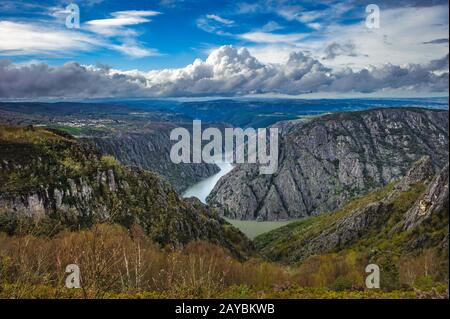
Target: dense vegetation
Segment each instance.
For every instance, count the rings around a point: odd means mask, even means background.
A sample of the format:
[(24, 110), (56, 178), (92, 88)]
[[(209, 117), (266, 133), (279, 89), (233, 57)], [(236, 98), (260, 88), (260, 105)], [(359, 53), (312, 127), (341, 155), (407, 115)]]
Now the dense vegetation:
[[(361, 275), (358, 270), (366, 265), (374, 263), (381, 266), (381, 285), (384, 289), (391, 290), (418, 285), (424, 285), (430, 287), (439, 283), (447, 286), (449, 271), (448, 239), (449, 233), (448, 183), (448, 165), (433, 178), (429, 175), (432, 170), (430, 158), (424, 158), (415, 165), (403, 179), (352, 201), (339, 211), (293, 223), (257, 237), (254, 241), (256, 247), (267, 259), (292, 265), (298, 265), (301, 273), (307, 274), (303, 279), (305, 284), (317, 284), (328, 285), (335, 280), (331, 285), (342, 289), (361, 286)], [(446, 195), (435, 192), (440, 186), (446, 190)]]
[[(0, 298), (313, 298), (385, 298), (448, 297), (448, 251), (441, 245), (443, 237), (448, 236), (448, 203), (446, 210), (440, 210), (411, 231), (393, 231), (409, 210), (429, 187), (430, 180), (411, 183), (407, 188), (392, 184), (351, 202), (340, 211), (294, 223), (258, 237), (255, 242), (259, 251), (254, 251), (245, 236), (198, 201), (181, 199), (171, 187), (154, 173), (122, 166), (113, 157), (103, 156), (90, 144), (78, 141), (67, 134), (52, 130), (32, 127), (0, 126)], [(333, 232), (336, 227), (373, 203), (382, 200), (388, 209), (368, 228), (366, 233), (332, 249), (318, 249), (314, 242), (324, 231)], [(381, 289), (370, 290), (365, 287), (365, 265), (376, 262), (381, 267)], [(76, 263), (81, 269), (82, 289), (65, 289), (65, 266)], [(306, 252), (299, 248), (309, 246)]]
[[(405, 214), (417, 200), (424, 190), (424, 184), (416, 184), (410, 190), (400, 193), (393, 199), (388, 208), (389, 212), (375, 225), (350, 242), (346, 243), (342, 242), (328, 251), (318, 251), (314, 253), (323, 252), (343, 251), (350, 249), (363, 255), (375, 257), (379, 255), (383, 256), (387, 254), (394, 256), (401, 256), (406, 252), (411, 253), (415, 251), (432, 247), (437, 249), (442, 257), (443, 261), (448, 260), (448, 252), (442, 244), (448, 234), (448, 210), (443, 210), (433, 216), (429, 221), (410, 231), (395, 231), (395, 227), (401, 220)], [(347, 216), (356, 211), (362, 209), (392, 193), (393, 183), (381, 189), (356, 199), (348, 204), (342, 209), (336, 212), (315, 217), (292, 223), (257, 237), (254, 242), (258, 250), (270, 260), (288, 263), (298, 262), (303, 260), (311, 255), (311, 251), (305, 251), (300, 248), (311, 245), (312, 240), (336, 227), (338, 221), (344, 220)]]
[[(435, 256), (430, 250), (417, 257), (405, 257), (397, 266), (388, 261), (382, 265), (399, 286), (372, 290), (364, 289), (364, 269), (366, 261), (357, 259), (355, 254), (338, 255), (334, 254), (314, 257), (297, 267), (287, 267), (253, 258), (246, 261), (238, 261), (223, 248), (204, 242), (192, 242), (181, 249), (160, 249), (138, 229), (128, 231), (122, 227), (111, 225), (96, 225), (89, 230), (74, 232), (65, 231), (53, 237), (17, 236), (0, 235), (0, 297), (5, 298), (214, 298), (389, 298), (448, 297), (445, 285), (439, 285), (432, 280), (435, 273)], [(65, 289), (65, 266), (74, 263), (81, 268), (82, 289)]]
[(27, 234), (31, 232), (41, 235), (53, 235), (65, 229), (74, 230), (86, 228), (98, 223), (117, 223), (129, 229), (137, 224), (156, 244), (175, 246), (185, 244), (193, 240), (206, 240), (225, 247), (233, 252), (237, 256), (242, 257), (248, 253), (249, 243), (245, 236), (216, 214), (198, 201), (181, 199), (174, 189), (156, 174), (148, 171), (121, 166), (112, 156), (102, 156), (91, 144), (79, 141), (64, 133), (47, 129), (28, 127), (0, 126), (0, 164), (2, 168), (0, 175), (0, 230), (12, 234)]

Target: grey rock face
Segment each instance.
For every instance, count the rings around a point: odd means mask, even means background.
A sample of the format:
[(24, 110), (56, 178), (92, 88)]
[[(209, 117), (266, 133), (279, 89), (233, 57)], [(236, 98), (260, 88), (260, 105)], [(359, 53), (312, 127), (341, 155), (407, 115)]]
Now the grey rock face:
[(281, 138), (279, 150), (279, 170), (273, 175), (259, 175), (258, 167), (254, 165), (239, 165), (230, 173), (219, 181), (208, 199), (210, 204), (223, 215), (231, 218), (273, 220), (292, 218), (299, 218), (336, 210), (353, 198), (384, 185), (405, 175), (412, 164), (424, 155), (429, 155), (434, 166), (442, 168), (448, 160), (448, 111), (407, 108), (401, 109), (388, 108), (357, 112), (339, 113), (322, 116), (307, 122), (296, 123), (296, 128), (290, 128), (287, 134)]
[(424, 156), (416, 162), (414, 164), (408, 171), (398, 184), (397, 187), (400, 187), (403, 191), (408, 190), (411, 185), (425, 180), (434, 177), (435, 172), (436, 172), (434, 167), (430, 156)]
[[(449, 169), (448, 164), (442, 170), (432, 181), (428, 186), (426, 191), (411, 209), (406, 213), (404, 222), (402, 224), (404, 230), (411, 230), (418, 227), (424, 222), (431, 219), (433, 214), (444, 211), (448, 212), (449, 206)], [(447, 242), (448, 244), (448, 237)]]
[(338, 220), (331, 226), (316, 237), (311, 239), (305, 247), (304, 251), (299, 250), (297, 254), (308, 256), (347, 247), (356, 240), (364, 236), (372, 229), (382, 227), (385, 220), (391, 213), (391, 200), (398, 196), (399, 192), (406, 191), (414, 184), (421, 182), (425, 182), (434, 176), (431, 161), (429, 157), (424, 157), (414, 164), (405, 177), (400, 180), (390, 193), (387, 194), (382, 200), (374, 202), (352, 212), (346, 216)]
[(220, 170), (217, 165), (204, 163), (192, 164), (173, 164), (170, 157), (171, 142), (167, 130), (156, 131), (139, 133), (124, 133), (102, 137), (96, 137), (91, 139), (102, 152), (104, 154), (112, 155), (125, 165), (134, 166), (155, 172), (167, 179), (176, 190), (180, 193), (190, 186), (203, 179), (213, 175)]
[[(260, 239), (257, 244), (263, 253), (274, 259), (281, 253), (289, 261), (298, 261), (303, 260), (311, 256), (344, 249), (350, 247), (360, 239), (371, 234), (387, 230), (390, 236), (406, 231), (410, 238), (406, 246), (411, 250), (421, 249), (429, 245), (431, 241), (429, 233), (438, 230), (442, 227), (447, 227), (447, 235), (442, 235), (439, 246), (446, 247), (448, 243), (448, 225), (444, 224), (448, 217), (448, 165), (435, 176), (430, 157), (424, 157), (414, 164), (405, 177), (390, 188), (388, 192), (379, 199), (340, 215), (329, 215), (328, 221), (322, 224), (295, 230), (285, 233), (280, 230), (279, 236), (272, 236), (276, 244)], [(388, 222), (395, 210), (394, 207), (402, 195), (414, 188), (418, 184), (427, 185), (424, 193), (418, 196), (418, 200), (409, 207), (405, 208), (405, 213), (400, 217), (400, 221), (392, 227)], [(431, 226), (425, 233), (419, 236), (414, 235), (414, 231), (431, 219), (431, 214), (440, 214), (437, 224)], [(278, 247), (285, 247), (286, 251), (277, 252)], [(428, 205), (424, 207), (424, 201)], [(443, 215), (447, 214), (446, 220)]]
[[(63, 215), (89, 216), (94, 215), (93, 211), (106, 212), (110, 210), (110, 202), (103, 203), (96, 198), (93, 194), (95, 193), (94, 186), (107, 189), (112, 193), (122, 191), (116, 187), (114, 173), (112, 169), (106, 171), (98, 171), (93, 178), (83, 177), (75, 179), (70, 178), (58, 185), (43, 185), (37, 189), (31, 190), (20, 195), (14, 194), (0, 193), (0, 213), (8, 213), (12, 212), (19, 217), (23, 216), (36, 218), (48, 216), (56, 213)], [(27, 169), (32, 169), (28, 166)]]
[(354, 211), (349, 215), (339, 220), (317, 236), (313, 238), (303, 245), (298, 247), (294, 252), (294, 258), (301, 260), (312, 255), (319, 254), (342, 248), (348, 247), (353, 242), (367, 233), (367, 231), (376, 226), (385, 217), (389, 210), (382, 202), (374, 202), (359, 210)]

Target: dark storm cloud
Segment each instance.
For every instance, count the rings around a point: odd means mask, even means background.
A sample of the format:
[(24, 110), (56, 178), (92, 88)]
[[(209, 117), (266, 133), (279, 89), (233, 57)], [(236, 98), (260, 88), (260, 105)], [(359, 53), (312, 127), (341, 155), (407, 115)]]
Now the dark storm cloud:
[(237, 49), (231, 46), (224, 46), (214, 51), (204, 61), (197, 59), (194, 63), (179, 69), (169, 69), (146, 72), (135, 71), (127, 72), (113, 70), (106, 66), (86, 67), (74, 62), (55, 67), (44, 64), (35, 64), (28, 66), (17, 66), (5, 61), (0, 61), (0, 98), (27, 98), (72, 97), (86, 98), (101, 97), (166, 97), (189, 96), (240, 95), (260, 93), (275, 93), (295, 95), (312, 92), (358, 92), (369, 93), (388, 89), (399, 89), (410, 90), (414, 92), (448, 92), (448, 55), (440, 59), (424, 64), (410, 64), (402, 66), (389, 64), (355, 71), (349, 68), (337, 72), (325, 66), (319, 61), (301, 52), (292, 53), (285, 64), (265, 64), (259, 61), (244, 48)]
[(90, 70), (74, 62), (67, 63), (62, 66), (52, 67), (42, 63), (28, 66), (14, 66), (8, 61), (0, 61), (0, 97), (9, 98), (61, 97), (120, 96), (130, 96), (142, 94), (138, 78), (130, 78), (124, 75), (118, 75), (108, 76), (104, 69)]
[[(345, 92), (350, 91), (368, 93), (386, 89), (407, 89), (416, 92), (422, 92), (426, 91), (437, 92), (443, 92), (448, 91), (448, 55), (441, 59), (432, 61), (426, 65), (412, 64), (405, 66), (399, 66), (388, 64), (381, 67), (371, 69), (370, 71), (366, 69), (356, 72), (349, 70), (336, 75), (335, 79), (330, 87), (332, 91)], [(442, 71), (439, 75), (433, 71)]]

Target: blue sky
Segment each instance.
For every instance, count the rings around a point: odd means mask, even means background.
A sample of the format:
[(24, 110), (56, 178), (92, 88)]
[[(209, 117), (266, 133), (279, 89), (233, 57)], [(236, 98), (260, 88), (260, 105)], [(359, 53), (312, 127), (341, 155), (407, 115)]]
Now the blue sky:
[[(204, 70), (204, 64), (189, 68), (197, 58), (205, 62), (214, 51), (230, 45), (236, 50), (243, 48), (260, 63), (256, 69), (283, 63), (282, 72), (287, 73), (289, 59), (294, 53), (296, 62), (290, 64), (289, 68), (305, 68), (305, 63), (309, 63), (308, 76), (319, 69), (322, 73), (316, 76), (315, 82), (327, 90), (370, 92), (382, 89), (401, 90), (401, 82), (386, 88), (380, 88), (378, 83), (359, 89), (348, 83), (333, 83), (332, 89), (324, 77), (338, 71), (340, 80), (348, 69), (359, 74), (359, 78), (368, 76), (361, 70), (379, 68), (370, 71), (373, 77), (385, 76), (385, 72), (394, 72), (388, 65), (406, 68), (406, 64), (429, 66), (431, 62), (444, 58), (448, 53), (448, 1), (376, 1), (380, 9), (380, 29), (365, 28), (366, 5), (375, 1), (333, 0), (311, 1), (268, 0), (244, 1), (200, 0), (139, 0), (19, 1), (1, 0), (0, 5), (0, 60), (8, 61), (18, 68), (44, 63), (47, 67), (62, 67), (68, 63), (75, 62), (93, 72), (98, 68), (112, 68), (108, 76), (119, 75), (130, 77), (127, 83), (154, 87), (193, 69)], [(241, 90), (235, 86), (230, 90), (231, 94), (271, 93), (298, 94), (316, 90), (309, 80), (308, 85), (297, 83), (298, 78), (289, 78), (296, 89), (282, 90), (272, 83), (262, 90), (254, 87)], [(208, 60), (220, 63), (226, 53), (228, 63), (232, 58), (239, 63), (227, 67), (227, 74), (243, 65), (248, 69), (253, 69), (247, 63), (249, 59), (243, 52), (223, 50)], [(76, 3), (80, 9), (80, 29), (68, 29), (65, 24), (68, 13), (65, 6)], [(195, 83), (197, 87), (169, 94), (204, 94), (226, 93), (204, 88), (205, 84)], [(418, 85), (408, 78), (401, 81), (407, 87), (417, 89)], [(445, 64), (442, 70), (428, 70), (441, 78), (446, 69)], [(162, 69), (178, 70), (170, 74), (150, 73)], [(430, 80), (422, 72), (413, 74), (421, 80)], [(442, 78), (436, 87), (423, 89), (442, 91)], [(280, 74), (278, 68), (270, 73)], [(357, 80), (353, 76), (349, 81)]]
[[(117, 68), (132, 68), (149, 69), (184, 66), (197, 58), (205, 58), (211, 49), (223, 45), (251, 46), (255, 43), (241, 35), (262, 32), (278, 35), (297, 35), (315, 37), (316, 29), (307, 25), (313, 22), (303, 22), (287, 16), (283, 10), (288, 12), (293, 7), (299, 12), (321, 12), (329, 10), (330, 6), (314, 2), (288, 3), (283, 6), (275, 5), (268, 7), (262, 2), (211, 1), (206, 0), (166, 1), (145, 0), (117, 1), (86, 0), (82, 1), (2, 1), (0, 8), (0, 19), (44, 27), (50, 31), (63, 30), (69, 38), (73, 32), (65, 29), (65, 19), (69, 13), (64, 12), (67, 4), (76, 3), (80, 8), (80, 32), (95, 37), (106, 38), (88, 29), (93, 21), (114, 18), (114, 13), (124, 11), (157, 11), (155, 15), (144, 17), (143, 22), (127, 25), (123, 25), (123, 29), (135, 31), (136, 35), (123, 37), (119, 35), (106, 37), (109, 43), (118, 45), (127, 41), (132, 41), (133, 45), (149, 52), (140, 54), (124, 53), (107, 46), (90, 46), (88, 50), (73, 49), (57, 51), (62, 57), (55, 56), (44, 48), (36, 52), (15, 52), (9, 56), (7, 52), (1, 54), (14, 61), (23, 62), (32, 59), (44, 60), (54, 65), (75, 59), (81, 63), (87, 64), (104, 63)], [(365, 5), (360, 4), (343, 13), (338, 22), (344, 24), (350, 24), (363, 19)], [(323, 25), (328, 23), (328, 16), (318, 16), (314, 23)]]

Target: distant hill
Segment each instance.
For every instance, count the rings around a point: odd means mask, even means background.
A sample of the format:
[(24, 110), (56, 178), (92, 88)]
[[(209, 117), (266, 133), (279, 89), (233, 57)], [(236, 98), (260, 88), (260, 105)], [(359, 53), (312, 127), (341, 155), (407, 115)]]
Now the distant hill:
[(0, 123), (14, 125), (36, 125), (54, 128), (67, 132), (78, 138), (85, 138), (93, 141), (104, 155), (112, 155), (123, 164), (153, 171), (161, 175), (180, 193), (201, 180), (217, 173), (219, 169), (217, 165), (204, 163), (188, 163), (174, 164), (170, 159), (170, 150), (172, 143), (169, 138), (171, 130), (179, 126), (192, 127), (191, 118), (179, 114), (171, 110), (170, 105), (179, 103), (173, 102), (152, 101), (145, 104), (129, 105), (123, 105), (115, 103), (75, 103), (64, 102), (46, 103), (34, 102), (0, 103)]

